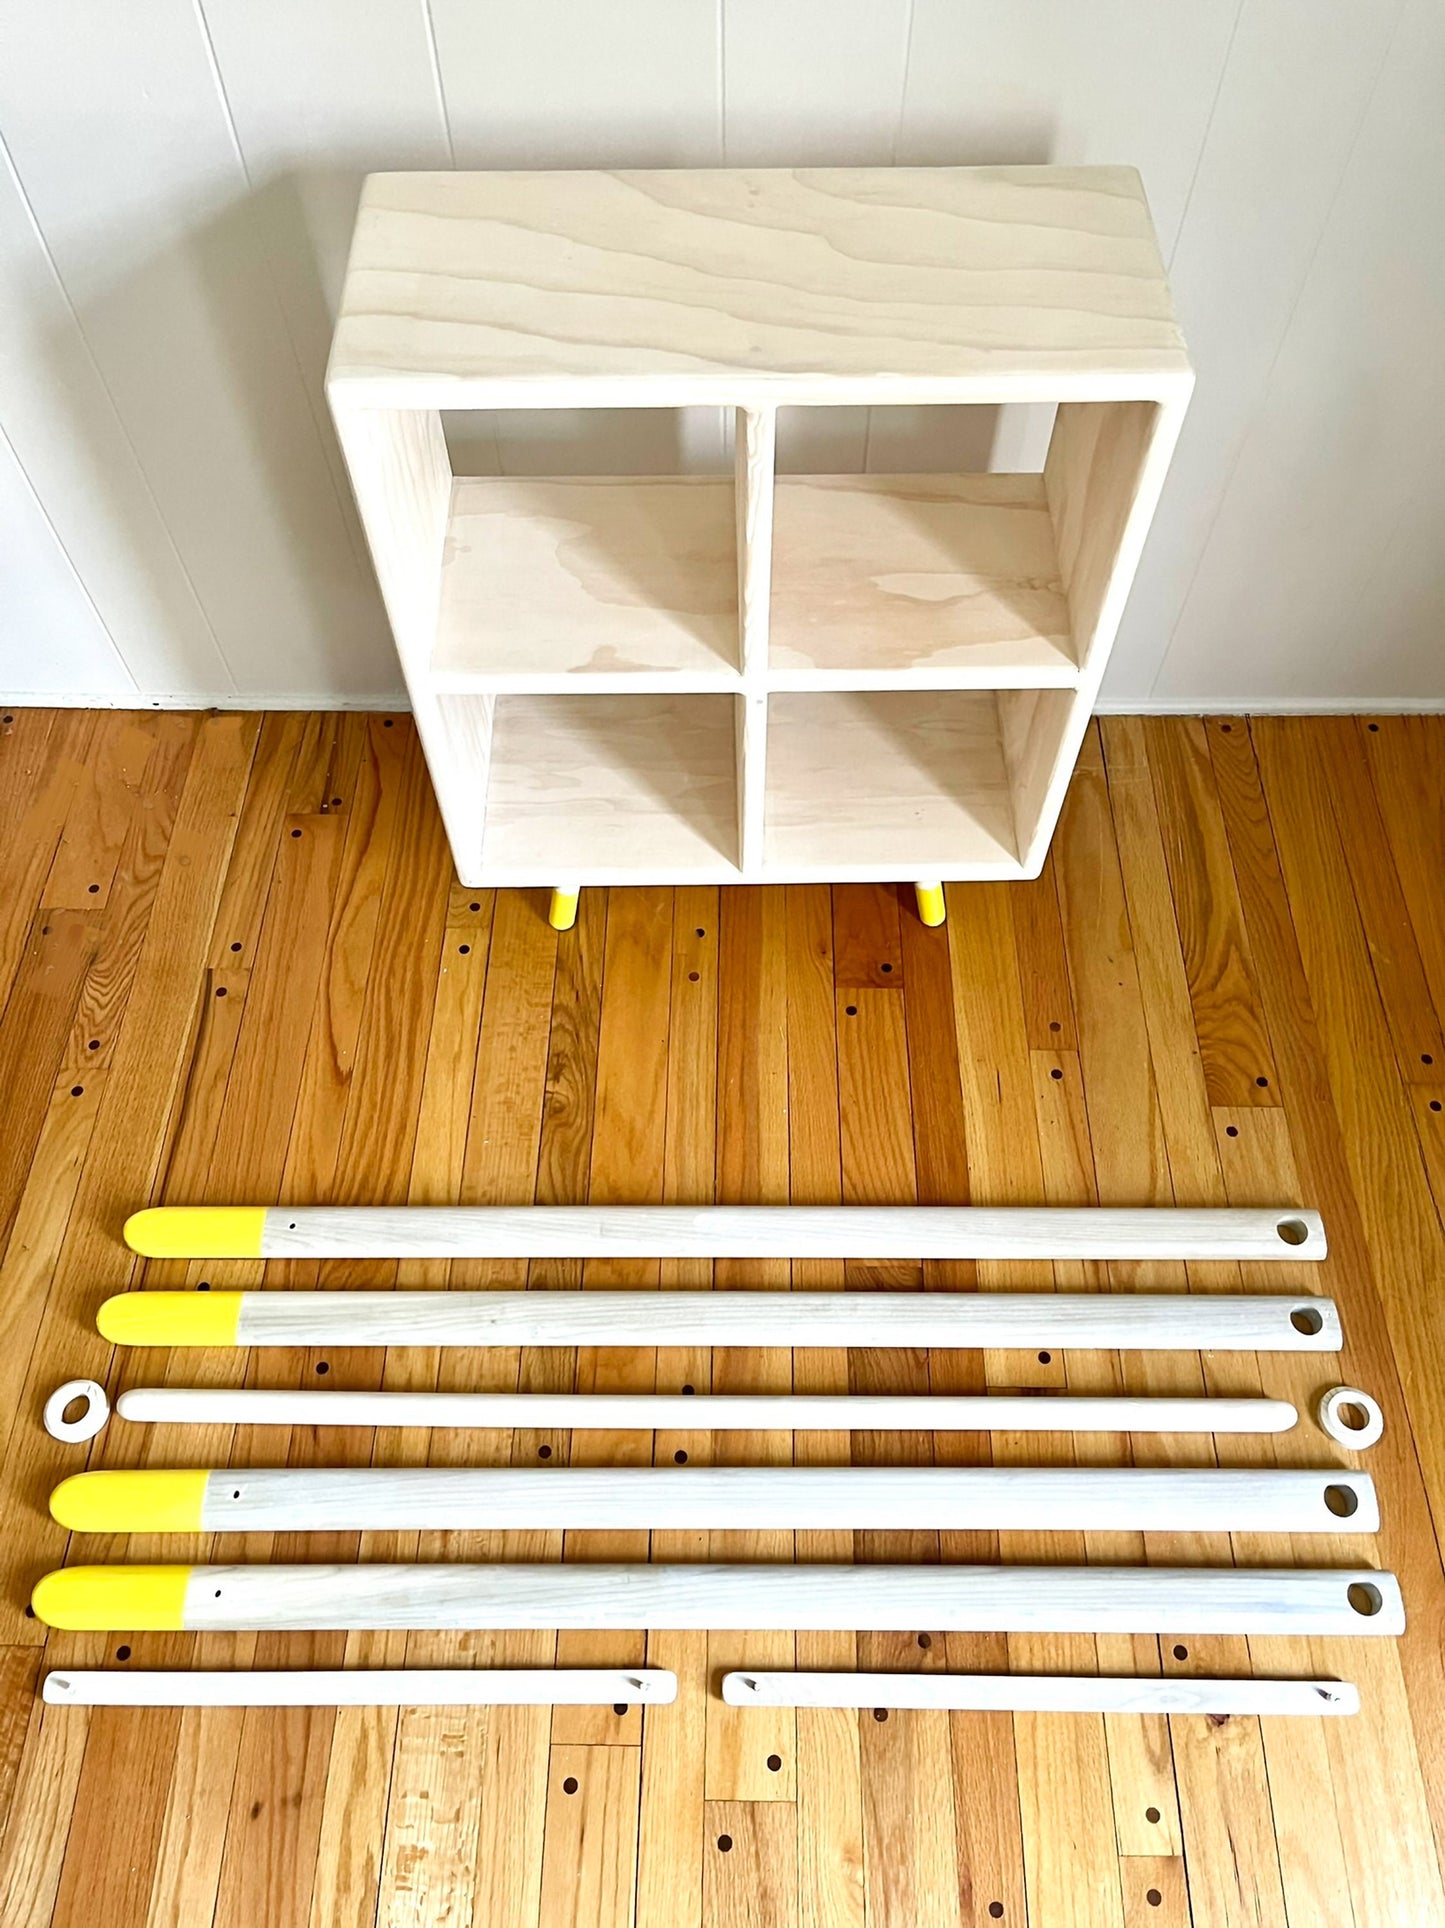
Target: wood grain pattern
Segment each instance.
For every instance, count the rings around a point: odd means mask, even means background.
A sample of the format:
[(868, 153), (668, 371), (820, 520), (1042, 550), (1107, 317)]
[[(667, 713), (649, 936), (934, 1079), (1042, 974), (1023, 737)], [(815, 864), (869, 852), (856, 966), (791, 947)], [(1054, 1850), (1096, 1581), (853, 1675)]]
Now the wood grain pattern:
[(727, 482), (709, 478), (525, 479), (470, 477), (453, 482), (431, 667), (436, 688), (452, 690), (572, 690), (613, 688), (725, 689), (737, 686), (738, 597), (732, 490)]
[[(895, 169), (877, 170), (372, 175), (366, 182), (328, 374), (330, 390), (374, 407), (494, 407), (837, 403), (1017, 399), (1175, 393), (1190, 380), (1139, 180), (1131, 169)], [(557, 331), (560, 312), (585, 315), (580, 330)]]
[[(231, 1928), (542, 1921), (586, 1893), (617, 1913), (634, 1867), (637, 1921), (667, 1928), (746, 1919), (846, 1928), (899, 1915), (926, 1870), (952, 1869), (940, 1919), (1109, 1923), (1412, 1922), (1445, 1917), (1436, 1838), (1445, 1838), (1445, 1736), (1438, 1660), (1445, 1599), (1431, 1506), (1442, 1507), (1435, 1298), (1441, 1163), (1421, 1157), (1445, 1081), (1403, 1061), (1423, 977), (1438, 1010), (1442, 726), (1427, 718), (1357, 726), (1379, 812), (1343, 827), (1325, 776), (1332, 731), (1213, 718), (1187, 785), (1155, 783), (1179, 726), (1110, 723), (1088, 740), (1063, 835), (1038, 883), (951, 893), (949, 925), (926, 932), (890, 888), (801, 885), (776, 893), (669, 892), (670, 934), (606, 950), (609, 894), (585, 894), (576, 931), (559, 941), (534, 897), (446, 890), (446, 862), (410, 724), (295, 717), (133, 719), (157, 742), (96, 919), (96, 963), (79, 980), (2, 1269), (7, 1661), (0, 1668), (0, 1914), (24, 1928), (185, 1928), (220, 1917)], [(902, 1710), (729, 1708), (720, 1727), (707, 1630), (654, 1631), (647, 1659), (679, 1673), (678, 1702), (645, 1713), (534, 1708), (150, 1711), (37, 1706), (36, 1663), (58, 1670), (554, 1666), (557, 1629), (193, 1635), (49, 1632), (21, 1611), (29, 1584), (63, 1552), (44, 1494), (87, 1460), (39, 1433), (43, 1397), (77, 1370), (125, 1385), (572, 1394), (577, 1361), (566, 1345), (108, 1355), (90, 1333), (96, 1303), (127, 1286), (296, 1289), (521, 1290), (545, 1300), (582, 1282), (577, 1259), (131, 1262), (113, 1234), (137, 1198), (279, 1197), (289, 1174), (326, 1201), (584, 1204), (593, 1163), (603, 966), (612, 964), (605, 1122), (613, 1203), (778, 1199), (838, 1206), (845, 1132), (850, 1186), (911, 1183), (924, 1203), (1319, 1204), (1331, 1237), (1322, 1269), (1154, 1260), (1059, 1263), (1057, 1290), (1209, 1300), (1304, 1283), (1340, 1308), (1344, 1354), (1211, 1353), (938, 1349), (926, 1356), (928, 1393), (1288, 1399), (1305, 1415), (1323, 1379), (1357, 1380), (1385, 1405), (1386, 1435), (1360, 1462), (1382, 1495), (1378, 1564), (1399, 1574), (1410, 1612), (1405, 1637), (997, 1635), (907, 1625), (870, 1635), (886, 1669), (917, 1679), (1027, 1667), (1028, 1640), (1088, 1647), (1079, 1675), (1134, 1674), (1184, 1694), (1206, 1677), (1354, 1680), (1362, 1711), (1348, 1721)], [(114, 841), (115, 815), (80, 783), (89, 719), (21, 712), (0, 745), (0, 995), (50, 915), (42, 900), (75, 798), (72, 881)], [(334, 1429), (339, 1456), (275, 1429), (111, 1427), (87, 1463), (425, 1466), (536, 1468), (572, 1454), (568, 1431), (517, 1423), (515, 1432)], [(1254, 985), (1195, 1012), (1169, 853), (1212, 844), (1217, 808)], [(653, 1384), (670, 1398), (844, 1391), (849, 1357), (839, 1341), (794, 1351), (662, 1344)], [(322, 1559), (558, 1561), (560, 1533), (398, 1533), (322, 1542)], [(831, 1630), (710, 1635), (727, 1666), (853, 1670), (857, 1623)], [(1048, 1286), (1037, 1260), (925, 1260), (920, 1298)], [(1081, 1558), (1158, 1569), (1218, 1560), (1198, 1537), (1085, 1535)], [(1202, 1048), (1246, 1070), (1262, 1024), (1277, 1102), (1210, 1105)], [(1332, 1456), (1307, 1416), (1291, 1433), (1227, 1441), (1229, 1466), (1305, 1468)], [(935, 1465), (1033, 1465), (1036, 1439), (935, 1434)], [(1352, 1543), (1249, 1536), (1234, 1548), (1241, 1565), (1350, 1564)], [(653, 1434), (648, 1462), (705, 1464), (708, 1436), (680, 1426)], [(816, 1529), (789, 1536), (802, 1563), (849, 1562), (854, 1535)], [(779, 1285), (780, 1262), (731, 1259), (720, 1298)], [(793, 1260), (793, 1296), (841, 1291), (843, 1260)], [(166, 1558), (164, 1542), (77, 1541), (74, 1560)], [(944, 1563), (995, 1562), (999, 1536), (944, 1532)], [(656, 1259), (665, 1292), (707, 1289), (709, 1259)], [(1128, 1465), (1127, 1441), (1079, 1434), (1065, 1463)], [(582, 1820), (561, 1782), (625, 1756)], [(847, 1435), (797, 1434), (798, 1465), (843, 1466)], [(706, 1560), (700, 1536), (668, 1528), (649, 1547), (664, 1565)], [(1196, 1439), (1156, 1437), (1149, 1463), (1207, 1468)], [(266, 1545), (229, 1541), (209, 1558), (268, 1558)], [(310, 1561), (318, 1544), (294, 1539), (268, 1557)], [(1419, 961), (1400, 967), (1402, 898)], [(588, 1726), (551, 1752), (553, 1718)], [(1039, 1555), (1056, 1565), (1073, 1543), (1050, 1534)], [(1361, 891), (1365, 861), (1399, 880)]]
[[(634, 1345), (665, 1339), (675, 1345), (716, 1347), (868, 1345), (874, 1347), (971, 1345), (975, 1347), (1080, 1346), (1155, 1351), (1193, 1348), (1338, 1352), (1342, 1340), (1335, 1302), (1314, 1296), (1138, 1294), (1118, 1298), (1087, 1294), (898, 1292), (884, 1306), (868, 1295), (821, 1294), (805, 1308), (758, 1292), (699, 1293), (679, 1288), (660, 1303), (646, 1293), (609, 1290), (590, 1294), (557, 1291), (544, 1299), (510, 1291), (375, 1293), (356, 1288), (341, 1305), (327, 1292), (242, 1293), (236, 1343), (246, 1347), (352, 1344), (357, 1346)], [(124, 1326), (105, 1321), (123, 1344)], [(158, 1317), (151, 1340), (166, 1329)], [(627, 1261), (633, 1274), (645, 1262)]]
[[(1371, 1476), (1345, 1468), (1313, 1472), (1059, 1468), (789, 1467), (722, 1466), (654, 1468), (574, 1465), (564, 1469), (366, 1468), (245, 1468), (206, 1473), (198, 1510), (200, 1532), (307, 1532), (418, 1529), (811, 1528), (850, 1530), (909, 1528), (999, 1531), (1052, 1529), (1207, 1532), (1375, 1532), (1380, 1521)], [(167, 1486), (166, 1473), (129, 1475), (118, 1493), (104, 1473), (75, 1475), (52, 1494), (52, 1514), (80, 1530), (160, 1533), (197, 1528), (160, 1523), (147, 1489)]]
[(1051, 683), (1070, 688), (1077, 678), (1068, 605), (1059, 572), (1042, 478), (1035, 475), (780, 477), (775, 508), (771, 672), (774, 688), (1005, 687)]

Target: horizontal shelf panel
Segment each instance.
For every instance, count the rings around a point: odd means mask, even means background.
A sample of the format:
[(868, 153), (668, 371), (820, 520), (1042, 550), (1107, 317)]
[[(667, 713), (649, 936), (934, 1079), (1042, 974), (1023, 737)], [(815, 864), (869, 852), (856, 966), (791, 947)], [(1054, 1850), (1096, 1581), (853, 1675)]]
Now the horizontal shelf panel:
[(365, 183), (327, 378), (334, 396), (375, 406), (482, 407), (736, 401), (991, 400), (1124, 392), (1148, 395), (1190, 377), (1141, 184), (1132, 168), (921, 168), (633, 172), (441, 172), (374, 174)]
[(1073, 687), (1078, 679), (1069, 614), (1041, 475), (905, 476), (852, 475), (778, 478), (775, 503), (770, 682), (777, 688), (926, 688)]
[(542, 478), (477, 477), (456, 479), (452, 491), (430, 680), (438, 690), (456, 692), (665, 688), (724, 691), (738, 687), (737, 565), (733, 482), (724, 478)]
[(990, 692), (890, 692), (783, 693), (770, 699), (764, 873), (768, 878), (877, 879), (1020, 875), (1012, 796), (1004, 760), (996, 700)]
[(490, 884), (551, 884), (570, 877), (589, 882), (724, 881), (738, 877), (735, 700), (724, 695), (513, 695), (496, 698), (482, 853), (482, 873)]

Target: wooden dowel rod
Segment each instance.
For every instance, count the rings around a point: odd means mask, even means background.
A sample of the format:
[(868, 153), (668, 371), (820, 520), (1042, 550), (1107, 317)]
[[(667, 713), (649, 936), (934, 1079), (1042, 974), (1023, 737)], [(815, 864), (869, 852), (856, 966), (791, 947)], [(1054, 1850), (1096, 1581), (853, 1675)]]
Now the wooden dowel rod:
[(1290, 1207), (1259, 1209), (1180, 1208), (890, 1207), (327, 1207), (282, 1205), (269, 1207), (158, 1207), (135, 1213), (124, 1227), (127, 1243), (144, 1256), (205, 1258), (500, 1257), (892, 1257), (897, 1258), (1318, 1260), (1326, 1254), (1325, 1233), (1318, 1213)]
[(1056, 1395), (924, 1396), (894, 1395), (741, 1395), (380, 1392), (157, 1387), (132, 1389), (119, 1395), (115, 1411), (127, 1421), (164, 1424), (316, 1426), (731, 1431), (886, 1430), (1250, 1434), (1281, 1433), (1297, 1424), (1297, 1410), (1289, 1401), (1261, 1398), (1129, 1398)]
[(557, 1291), (131, 1292), (108, 1299), (97, 1314), (100, 1332), (115, 1343), (133, 1345), (356, 1346), (379, 1345), (874, 1347), (1067, 1348), (1145, 1350), (1339, 1351), (1342, 1342), (1337, 1307), (1326, 1298), (1212, 1294), (876, 1293)]
[(37, 1617), (45, 1624), (79, 1630), (444, 1629), (779, 1629), (1008, 1631), (1398, 1635), (1405, 1625), (1400, 1590), (1393, 1574), (1369, 1569), (1313, 1569), (755, 1565), (553, 1565), (365, 1565), (73, 1567), (45, 1575), (31, 1596)]
[(55, 1488), (49, 1505), (56, 1521), (76, 1532), (107, 1533), (690, 1528), (1049, 1530), (1157, 1532), (1374, 1532), (1379, 1526), (1371, 1476), (1352, 1470), (854, 1467), (441, 1468), (431, 1467), (186, 1470), (105, 1470), (76, 1474)]

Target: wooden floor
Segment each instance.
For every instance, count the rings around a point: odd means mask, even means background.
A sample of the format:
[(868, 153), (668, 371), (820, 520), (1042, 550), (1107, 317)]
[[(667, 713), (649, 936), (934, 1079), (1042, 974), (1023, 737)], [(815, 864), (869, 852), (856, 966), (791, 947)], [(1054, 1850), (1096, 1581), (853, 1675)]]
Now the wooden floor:
[[(1445, 910), (1445, 721), (1108, 721), (1089, 739), (1048, 870), (1036, 884), (950, 888), (947, 929), (926, 931), (893, 887), (585, 892), (575, 931), (554, 936), (540, 895), (458, 890), (407, 718), (27, 712), (0, 722), (0, 1432), (4, 1453), (0, 1675), (0, 1918), (7, 1928), (346, 1928), (346, 1924), (681, 1928), (1238, 1923), (1298, 1928), (1416, 1928), (1445, 1921), (1437, 1848), (1445, 1818), (1441, 1573), (1434, 1522), (1445, 1503)], [(1317, 1282), (1341, 1301), (1347, 1341), (1341, 1372), (1383, 1400), (1381, 1563), (1401, 1574), (1412, 1624), (1404, 1642), (943, 1636), (655, 1634), (645, 1655), (679, 1673), (679, 1702), (666, 1710), (42, 1711), (34, 1687), (44, 1665), (640, 1662), (643, 1636), (61, 1636), (25, 1615), (30, 1584), (61, 1558), (190, 1558), (190, 1542), (76, 1542), (48, 1522), (46, 1491), (84, 1459), (41, 1432), (41, 1401), (65, 1377), (226, 1384), (248, 1371), (243, 1354), (112, 1356), (90, 1323), (98, 1300), (130, 1283), (260, 1282), (260, 1267), (134, 1265), (117, 1237), (124, 1213), (147, 1200), (346, 1200), (1303, 1202), (1323, 1209), (1333, 1254)], [(259, 1359), (256, 1382), (312, 1386), (975, 1390), (985, 1386), (1311, 1396), (1337, 1375), (1333, 1359), (957, 1353), (335, 1352)], [(709, 1686), (725, 1666), (1339, 1673), (1360, 1683), (1366, 1711), (1352, 1722), (731, 1711)], [(846, 1460), (847, 1436), (706, 1436), (162, 1432), (111, 1421), (88, 1463), (438, 1462)], [(654, 1533), (653, 1558), (1357, 1561), (1360, 1544), (1079, 1535)], [(645, 1557), (647, 1534), (253, 1541), (248, 1558)], [(1056, 1266), (1060, 1287), (1270, 1287), (1268, 1267)], [(418, 1264), (329, 1267), (325, 1285), (522, 1282), (520, 1267)], [(917, 1287), (919, 1267), (794, 1263), (793, 1289)], [(1325, 1463), (1331, 1452), (1309, 1420), (1277, 1440), (1221, 1442), (1230, 1462)], [(987, 1441), (858, 1435), (855, 1460), (971, 1459)], [(1108, 1460), (1121, 1441), (999, 1438), (1001, 1461)], [(582, 1284), (707, 1284), (707, 1265), (588, 1264)], [(1048, 1267), (925, 1265), (933, 1288), (1047, 1283)], [(1136, 1441), (1140, 1463), (1209, 1461), (1209, 1441)], [(789, 1285), (788, 1266), (717, 1265), (717, 1283)], [(576, 1266), (535, 1264), (531, 1284), (577, 1283)], [(268, 1285), (316, 1283), (301, 1264), (272, 1266)]]

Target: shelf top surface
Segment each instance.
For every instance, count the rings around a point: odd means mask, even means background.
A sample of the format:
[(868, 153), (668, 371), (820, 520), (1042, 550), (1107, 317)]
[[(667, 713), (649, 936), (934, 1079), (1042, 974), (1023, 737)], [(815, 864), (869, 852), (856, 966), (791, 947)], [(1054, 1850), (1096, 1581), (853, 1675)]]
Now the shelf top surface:
[(1182, 398), (1192, 381), (1141, 184), (1129, 167), (388, 173), (365, 182), (327, 379), (338, 404), (401, 407), (673, 406), (702, 401), (748, 405), (949, 400)]

